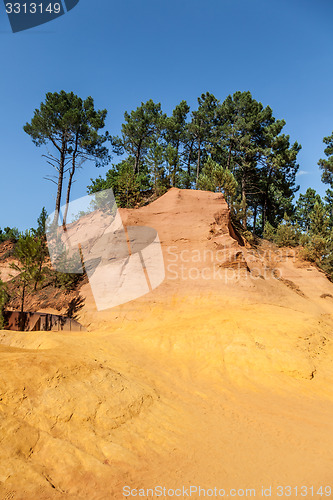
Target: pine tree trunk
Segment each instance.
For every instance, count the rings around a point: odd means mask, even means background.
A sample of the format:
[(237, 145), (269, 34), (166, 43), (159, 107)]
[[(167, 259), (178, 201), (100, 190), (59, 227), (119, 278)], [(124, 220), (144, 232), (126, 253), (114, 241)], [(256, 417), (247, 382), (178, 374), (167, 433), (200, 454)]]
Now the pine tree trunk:
[(25, 294), (26, 288), (26, 282), (24, 281), (23, 283), (21, 301), (21, 308), (19, 318), (19, 325), (20, 331), (24, 331), (25, 324), (24, 311)]
[(70, 173), (69, 179), (66, 196), (66, 201), (65, 212), (63, 218), (63, 226), (65, 229), (67, 219), (68, 209), (70, 200), (70, 196), (73, 179), (76, 169), (76, 163), (78, 148), (79, 135), (80, 131), (80, 126), (76, 134), (75, 145), (74, 152), (73, 150), (72, 157), (72, 167)]
[[(42, 268), (44, 261), (44, 253), (42, 248), (41, 247), (41, 252), (39, 256), (38, 276), (40, 278), (41, 276)], [(35, 281), (34, 288), (35, 293), (37, 291), (38, 279), (38, 277)]]
[(190, 147), (188, 159), (187, 169), (188, 173), (188, 177), (187, 188), (190, 189), (191, 185), (190, 186), (191, 170), (191, 156), (193, 149), (193, 142), (192, 140)]
[(139, 174), (140, 168), (140, 161), (141, 151), (142, 141), (140, 141), (137, 149), (135, 158), (134, 173)]
[(172, 184), (173, 187), (176, 187), (176, 176), (178, 163), (179, 149), (179, 139), (177, 142), (176, 153), (175, 162), (173, 167)]
[(66, 201), (65, 210), (63, 218), (63, 225), (64, 229), (66, 227), (68, 210), (70, 199), (70, 195), (72, 184), (73, 179), (75, 171), (75, 166), (73, 166), (70, 172), (69, 180), (67, 190), (66, 197)]
[(53, 223), (58, 225), (58, 222), (60, 210), (62, 191), (64, 173), (65, 163), (66, 149), (67, 143), (65, 139), (66, 138), (63, 138), (61, 151), (60, 156), (60, 160), (58, 176), (58, 184), (56, 202), (55, 210), (55, 214)]
[(227, 169), (230, 170), (231, 160), (231, 155), (232, 149), (230, 144), (229, 150), (227, 164)]
[(267, 181), (266, 187), (264, 195), (263, 213), (262, 222), (262, 231), (264, 231), (265, 225), (267, 220), (268, 210), (268, 196), (269, 188), (271, 183), (272, 173), (272, 169), (270, 168), (268, 176)]
[(244, 230), (248, 229), (247, 228), (247, 207), (246, 188), (246, 181), (245, 174), (243, 173), (241, 186), (242, 188), (242, 222)]
[(255, 235), (256, 228), (257, 214), (257, 206), (256, 204), (254, 208), (253, 223), (253, 235)]
[(262, 231), (264, 231), (267, 219), (267, 199), (265, 195), (263, 210), (262, 223)]
[(198, 146), (197, 166), (196, 181), (196, 188), (198, 184), (199, 175), (200, 173), (200, 169), (201, 153), (201, 139), (199, 139)]

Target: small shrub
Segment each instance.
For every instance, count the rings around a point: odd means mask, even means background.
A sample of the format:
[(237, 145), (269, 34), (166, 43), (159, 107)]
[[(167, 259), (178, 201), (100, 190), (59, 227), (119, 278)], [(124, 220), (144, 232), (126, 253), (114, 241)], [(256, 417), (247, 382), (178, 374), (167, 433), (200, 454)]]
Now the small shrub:
[(298, 246), (299, 242), (300, 234), (298, 227), (293, 225), (288, 221), (284, 223), (280, 223), (276, 230), (275, 239), (275, 243), (280, 247), (286, 246), (293, 247)]
[(263, 238), (269, 241), (274, 242), (275, 240), (276, 232), (276, 228), (275, 228), (268, 222), (266, 222), (265, 225), (263, 233)]
[(9, 241), (16, 243), (19, 239), (21, 234), (17, 228), (13, 228), (7, 227), (2, 230), (0, 228), (0, 242)]
[(290, 222), (288, 218), (285, 218), (284, 221), (279, 224), (277, 228), (275, 228), (268, 222), (266, 222), (263, 234), (264, 238), (275, 243), (278, 247), (294, 247), (299, 245), (300, 241), (300, 231), (298, 225), (294, 225)]

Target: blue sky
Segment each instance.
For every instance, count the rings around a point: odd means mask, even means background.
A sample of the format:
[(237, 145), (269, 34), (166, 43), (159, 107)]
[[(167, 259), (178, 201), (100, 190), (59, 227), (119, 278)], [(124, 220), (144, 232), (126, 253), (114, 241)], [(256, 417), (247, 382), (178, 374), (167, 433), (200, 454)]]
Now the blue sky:
[[(73, 91), (82, 97), (93, 96), (98, 108), (108, 108), (107, 128), (113, 134), (119, 133), (124, 111), (133, 109), (150, 98), (160, 103), (167, 114), (184, 98), (195, 109), (197, 96), (208, 90), (221, 100), (237, 90), (250, 90), (256, 99), (272, 107), (275, 117), (286, 119), (285, 132), (303, 145), (299, 156), (300, 168), (304, 173), (297, 178), (303, 192), (309, 185), (323, 194), (326, 188), (321, 183), (317, 161), (323, 154), (322, 138), (333, 131), (333, 68), (331, 59), (333, 52), (333, 1), (327, 0), (80, 0), (79, 4), (67, 14), (47, 24), (24, 32), (12, 34), (2, 1), (0, 5), (0, 40), (1, 60), (0, 99), (1, 112), (0, 135), (1, 139), (0, 226), (16, 226), (22, 229), (33, 226), (43, 205), (51, 212), (54, 208), (55, 186), (42, 178), (51, 172), (42, 156), (46, 149), (35, 147), (22, 128), (49, 91)], [(78, 175), (73, 191), (73, 197), (83, 196), (91, 178), (107, 171), (87, 164)]]

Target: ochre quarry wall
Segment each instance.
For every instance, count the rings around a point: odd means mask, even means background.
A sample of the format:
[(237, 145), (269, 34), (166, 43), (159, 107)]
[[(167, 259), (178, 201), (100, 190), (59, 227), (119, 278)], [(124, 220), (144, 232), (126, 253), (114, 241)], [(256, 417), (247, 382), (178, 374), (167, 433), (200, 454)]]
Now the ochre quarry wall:
[[(158, 232), (164, 256), (165, 280), (156, 289), (136, 299), (105, 311), (97, 311), (88, 282), (80, 289), (86, 303), (79, 313), (81, 323), (88, 327), (88, 332), (0, 332), (0, 498), (7, 500), (121, 500), (129, 487), (137, 498), (152, 498), (150, 491), (157, 486), (173, 491), (192, 486), (208, 491), (224, 489), (226, 497), (244, 498), (246, 489), (259, 499), (264, 491), (274, 500), (289, 495), (289, 491), (310, 492), (327, 492), (332, 480), (333, 423), (333, 286), (319, 269), (299, 258), (298, 249), (279, 249), (265, 242), (254, 248), (244, 244), (231, 232), (228, 207), (220, 194), (172, 189), (157, 201), (139, 209), (119, 211), (123, 225), (132, 227), (149, 226)], [(99, 214), (91, 214), (89, 220), (98, 223)], [(191, 499), (205, 498), (196, 491)], [(74, 231), (83, 231), (80, 220)], [(162, 498), (173, 498), (167, 492)]]

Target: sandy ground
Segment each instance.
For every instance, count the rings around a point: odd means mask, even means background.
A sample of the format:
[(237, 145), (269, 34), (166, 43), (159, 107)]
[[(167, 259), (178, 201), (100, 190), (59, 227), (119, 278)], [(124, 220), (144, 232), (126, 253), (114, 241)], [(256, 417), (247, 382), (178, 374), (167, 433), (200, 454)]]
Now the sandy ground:
[[(27, 333), (1, 332), (0, 340), (0, 498), (25, 500), (40, 499), (122, 499), (125, 485), (135, 490), (141, 498), (154, 498), (146, 488), (185, 489), (184, 498), (192, 485), (192, 499), (204, 498), (194, 488), (225, 490), (225, 497), (262, 497), (262, 487), (271, 489), (271, 498), (323, 497), (316, 494), (320, 487), (333, 486), (333, 342), (333, 285), (314, 267), (301, 261), (291, 250), (278, 251), (269, 245), (255, 251), (241, 246), (228, 232), (228, 208), (218, 194), (172, 190), (163, 198), (137, 211), (120, 211), (124, 224), (147, 225), (157, 229), (163, 246), (166, 274), (165, 282), (151, 293), (127, 304), (102, 312), (96, 312), (89, 285), (83, 289), (87, 302), (80, 318), (90, 331), (82, 333)], [(170, 491), (158, 498), (173, 498)], [(283, 497), (277, 486), (285, 487)]]

